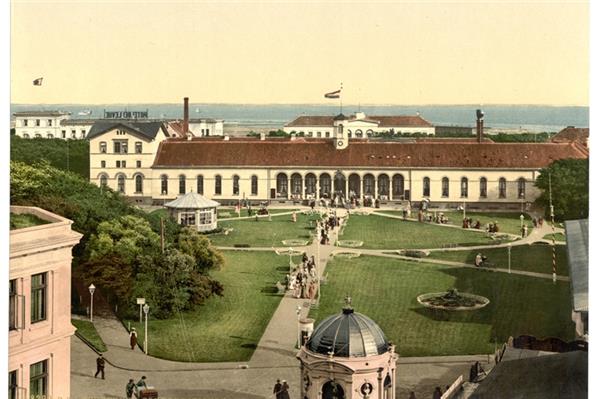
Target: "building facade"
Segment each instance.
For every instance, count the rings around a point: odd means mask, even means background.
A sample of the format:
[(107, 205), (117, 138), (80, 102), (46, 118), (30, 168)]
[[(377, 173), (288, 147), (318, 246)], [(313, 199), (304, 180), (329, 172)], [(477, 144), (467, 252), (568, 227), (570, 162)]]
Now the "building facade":
[[(539, 193), (534, 186), (539, 170), (557, 159), (568, 158), (588, 158), (588, 151), (575, 143), (545, 144), (501, 143), (453, 140), (411, 141), (407, 142), (355, 139), (342, 136), (331, 139), (309, 139), (292, 137), (288, 139), (220, 138), (154, 139), (151, 149), (156, 148), (155, 157), (148, 153), (145, 168), (126, 167), (116, 171), (112, 166), (102, 168), (96, 160), (91, 159), (90, 180), (97, 184), (104, 184), (136, 200), (162, 204), (188, 192), (193, 191), (224, 204), (247, 200), (299, 201), (322, 198), (351, 200), (377, 199), (383, 202), (419, 201), (426, 199), (441, 206), (456, 206), (463, 203), (502, 208), (508, 205), (520, 207), (536, 199)], [(95, 151), (96, 145), (92, 144), (91, 151)]]
[(9, 357), (8, 361), (9, 379), (9, 399), (26, 398), (68, 398), (70, 394), (70, 338), (75, 329), (71, 324), (71, 269), (72, 249), (79, 241), (82, 235), (71, 230), (72, 221), (38, 208), (11, 206), (11, 215), (32, 215), (43, 222), (37, 225), (11, 230), (10, 236), (9, 297)]
[(419, 115), (413, 116), (368, 116), (362, 112), (358, 112), (350, 116), (346, 116), (342, 114), (335, 116), (300, 116), (293, 121), (285, 125), (283, 129), (286, 133), (300, 135), (307, 138), (331, 138), (340, 136), (344, 136), (348, 138), (364, 138), (383, 133), (392, 133), (396, 134), (413, 133), (421, 133), (427, 135), (435, 135), (435, 127)]

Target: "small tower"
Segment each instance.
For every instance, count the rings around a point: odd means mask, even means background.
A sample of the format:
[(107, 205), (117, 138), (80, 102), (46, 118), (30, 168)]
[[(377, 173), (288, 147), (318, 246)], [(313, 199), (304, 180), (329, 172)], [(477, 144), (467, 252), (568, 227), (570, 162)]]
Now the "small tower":
[(349, 119), (341, 113), (334, 118), (334, 135), (333, 133), (334, 140), (334, 144), (335, 148), (340, 150), (347, 148), (348, 144), (348, 138), (347, 134), (344, 129), (345, 122)]
[(388, 342), (383, 332), (373, 320), (359, 313), (355, 313), (351, 305), (351, 299), (347, 296), (346, 304), (341, 313), (328, 317), (317, 326), (307, 343), (301, 348), (297, 356), (301, 364), (301, 399), (395, 399), (395, 374), (397, 357), (394, 346)]

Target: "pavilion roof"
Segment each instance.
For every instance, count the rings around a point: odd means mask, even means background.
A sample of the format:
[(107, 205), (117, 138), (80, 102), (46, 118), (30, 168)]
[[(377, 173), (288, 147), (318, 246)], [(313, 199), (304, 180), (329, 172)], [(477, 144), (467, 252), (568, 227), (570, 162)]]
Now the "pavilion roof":
[(172, 201), (165, 204), (166, 208), (185, 209), (193, 209), (212, 208), (216, 207), (220, 205), (218, 202), (211, 200), (197, 193), (190, 192), (183, 195)]

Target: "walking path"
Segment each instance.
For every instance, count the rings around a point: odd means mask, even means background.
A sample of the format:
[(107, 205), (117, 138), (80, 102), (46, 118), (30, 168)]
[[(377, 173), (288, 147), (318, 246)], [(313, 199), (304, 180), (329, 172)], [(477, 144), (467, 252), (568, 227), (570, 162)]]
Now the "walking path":
[[(287, 378), (290, 383), (292, 397), (297, 396), (300, 380), (295, 348), (298, 338), (298, 319), (308, 317), (311, 304), (309, 299), (297, 299), (288, 291), (281, 300), (262, 336), (252, 357), (249, 362), (197, 363), (187, 363), (165, 360), (145, 355), (137, 346), (133, 351), (129, 345), (129, 336), (126, 328), (114, 316), (95, 317), (94, 325), (109, 350), (104, 355), (110, 367), (128, 373), (146, 374), (158, 386), (179, 386), (181, 389), (161, 390), (161, 395), (183, 397), (230, 398), (261, 398), (270, 396), (270, 385), (275, 378)], [(445, 356), (410, 358), (399, 357), (398, 366), (398, 393), (405, 392), (409, 389), (419, 390), (419, 386), (429, 383), (439, 385), (441, 380), (450, 383), (460, 374), (468, 372), (468, 368), (474, 361), (489, 362), (489, 355)], [(352, 252), (367, 255), (446, 265), (450, 267), (466, 267), (478, 270), (475, 266), (446, 260), (407, 257), (389, 252), (394, 250), (376, 250), (338, 247), (334, 245), (320, 245), (316, 239), (309, 245), (294, 248), (318, 259), (318, 276), (323, 277), (327, 261), (335, 254)], [(89, 382), (91, 377), (78, 371), (94, 363), (95, 354), (74, 338), (72, 345), (78, 353), (73, 356), (73, 379), (78, 381), (72, 393), (73, 398), (97, 395), (97, 381)], [(514, 241), (511, 245), (525, 245), (542, 240), (545, 235), (551, 233), (551, 228), (546, 224), (541, 228), (533, 229), (528, 237)], [(484, 249), (509, 246), (509, 243), (483, 246), (446, 248), (442, 251)], [(287, 247), (236, 248), (220, 247), (225, 250), (260, 251), (287, 250)], [(512, 269), (512, 273), (545, 279), (552, 278), (551, 274), (536, 273)], [(329, 232), (331, 243), (336, 243), (340, 227)], [(113, 385), (103, 391), (111, 395), (123, 390)], [(560, 281), (569, 281), (567, 276), (557, 276)], [(495, 272), (509, 272), (505, 269), (491, 269)], [(120, 378), (118, 384), (125, 385), (126, 379)], [(392, 215), (378, 214), (385, 217), (400, 218)], [(272, 216), (290, 215), (292, 211)], [(182, 378), (190, 374), (190, 379)], [(247, 219), (243, 217), (231, 220)], [(429, 250), (443, 250), (436, 248)], [(173, 385), (175, 381), (180, 385)]]

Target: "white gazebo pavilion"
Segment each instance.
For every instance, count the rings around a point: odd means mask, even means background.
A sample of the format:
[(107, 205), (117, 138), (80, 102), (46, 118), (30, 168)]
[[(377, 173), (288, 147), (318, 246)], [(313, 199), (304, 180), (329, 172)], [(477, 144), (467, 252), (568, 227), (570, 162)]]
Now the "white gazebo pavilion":
[(201, 195), (193, 192), (190, 192), (164, 205), (169, 209), (169, 211), (172, 217), (174, 217), (180, 225), (194, 227), (199, 231), (204, 232), (217, 229), (217, 213), (216, 208), (220, 205), (218, 202), (208, 199)]

